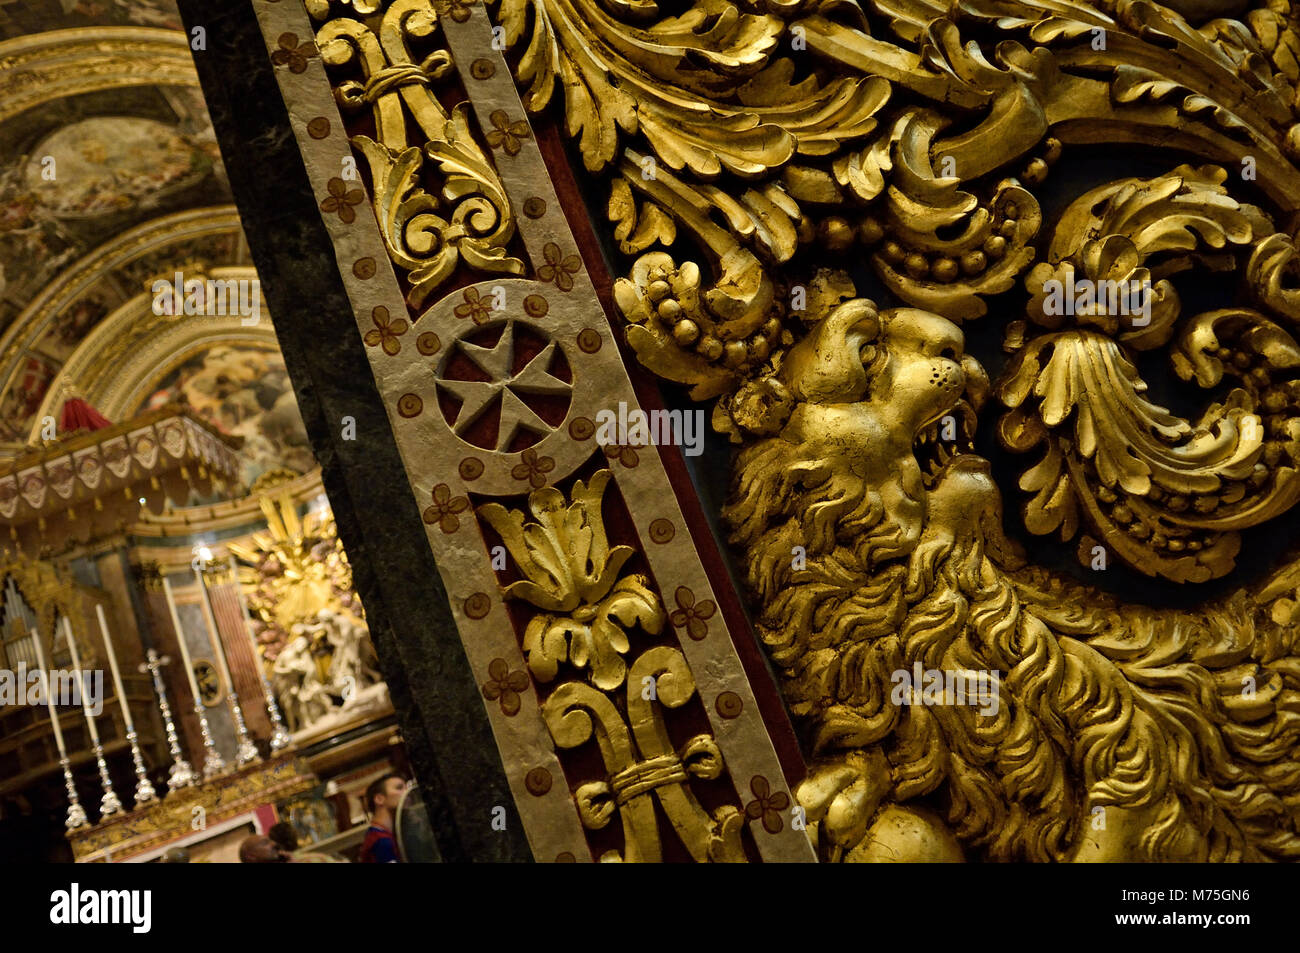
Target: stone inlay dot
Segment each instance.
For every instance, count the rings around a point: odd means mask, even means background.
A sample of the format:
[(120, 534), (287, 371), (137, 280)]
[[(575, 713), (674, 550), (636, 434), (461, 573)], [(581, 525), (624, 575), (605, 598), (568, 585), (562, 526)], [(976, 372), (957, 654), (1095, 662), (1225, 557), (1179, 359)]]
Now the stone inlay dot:
[(406, 393), (399, 398), (397, 405), (398, 412), (402, 417), (411, 418), (418, 416), (423, 411), (423, 401), (419, 396), (413, 393)]
[(525, 778), (525, 787), (533, 796), (543, 796), (551, 790), (553, 781), (550, 771), (543, 767), (536, 767), (528, 772)]
[(661, 544), (667, 543), (673, 539), (675, 535), (675, 528), (671, 521), (665, 518), (657, 518), (650, 523), (649, 532), (651, 540), (656, 543)]
[(476, 620), (481, 619), (487, 615), (491, 607), (491, 598), (485, 593), (479, 592), (473, 594), (466, 599), (464, 605), (465, 614), (470, 618)]
[(726, 691), (719, 694), (716, 700), (715, 707), (719, 715), (728, 719), (733, 719), (739, 716), (743, 708), (743, 701), (737, 693), (730, 691)]

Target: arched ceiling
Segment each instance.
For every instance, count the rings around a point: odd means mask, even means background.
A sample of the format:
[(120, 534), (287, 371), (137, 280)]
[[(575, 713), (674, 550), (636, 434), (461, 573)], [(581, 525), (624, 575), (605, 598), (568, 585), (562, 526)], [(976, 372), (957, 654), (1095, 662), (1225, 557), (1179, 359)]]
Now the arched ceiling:
[(155, 280), (192, 277), (256, 279), (194, 70), (187, 36), (171, 0), (0, 0), (0, 464), (42, 441), (42, 420), (57, 414), (69, 390), (86, 398), (115, 423), (167, 397), (188, 402), (219, 426), (251, 441), (260, 456), (250, 478), (278, 453), (292, 470), (310, 466), (310, 456), (266, 309), (258, 326), (246, 328), (239, 318), (154, 314), (150, 292)]

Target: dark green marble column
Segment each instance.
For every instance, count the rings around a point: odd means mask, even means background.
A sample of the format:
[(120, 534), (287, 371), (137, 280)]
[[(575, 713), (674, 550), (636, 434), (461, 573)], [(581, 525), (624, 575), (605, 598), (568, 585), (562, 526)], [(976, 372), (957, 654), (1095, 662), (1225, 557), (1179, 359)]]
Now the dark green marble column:
[[(328, 238), (309, 187), (251, 5), (252, 0), (181, 0), (179, 7), (189, 29), (203, 26), (207, 49), (193, 54), (262, 288), (353, 571), (414, 770), (424, 792), (442, 856), (447, 861), (531, 861), (477, 686), (471, 675), (398, 453), (351, 313)], [(510, 819), (504, 833), (491, 829), (492, 807), (505, 805)], [(343, 418), (354, 418), (356, 440), (343, 440)]]

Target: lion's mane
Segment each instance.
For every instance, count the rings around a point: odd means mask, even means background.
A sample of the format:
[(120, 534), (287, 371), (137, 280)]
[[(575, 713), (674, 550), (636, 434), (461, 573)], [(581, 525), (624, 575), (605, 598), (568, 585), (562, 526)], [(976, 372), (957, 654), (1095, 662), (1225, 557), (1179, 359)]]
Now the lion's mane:
[[(1300, 857), (1297, 819), (1300, 814), (1300, 661), (1274, 625), (1256, 617), (1242, 599), (1198, 612), (1157, 612), (1120, 605), (1104, 594), (1043, 571), (1016, 567), (1001, 533), (1000, 502), (986, 471), (952, 467), (926, 495), (923, 526), (912, 526), (882, 501), (891, 497), (813, 442), (781, 434), (754, 441), (737, 455), (732, 497), (722, 514), (747, 564), (747, 582), (761, 605), (758, 632), (782, 674), (784, 694), (814, 756), (875, 747), (888, 757), (895, 803), (924, 798), (947, 811), (948, 821), (970, 855), (992, 860), (1064, 860), (1099, 807), (1146, 808), (1149, 817), (1135, 859), (1259, 860)], [(996, 715), (984, 716), (974, 706), (898, 706), (891, 701), (891, 674), (919, 663), (926, 669), (996, 671), (1001, 699)], [(1243, 677), (1256, 679), (1254, 698), (1242, 697)], [(899, 539), (917, 539), (900, 554)]]

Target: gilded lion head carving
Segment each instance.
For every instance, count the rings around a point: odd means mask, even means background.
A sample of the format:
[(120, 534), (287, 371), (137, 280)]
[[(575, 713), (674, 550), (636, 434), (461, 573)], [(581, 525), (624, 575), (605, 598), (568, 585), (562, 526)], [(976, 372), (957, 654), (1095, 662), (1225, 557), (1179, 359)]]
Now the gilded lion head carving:
[[(817, 760), (798, 796), (818, 825), (819, 845), (829, 859), (872, 860), (875, 823), (893, 831), (903, 810), (915, 837), (893, 847), (925, 859), (954, 859), (966, 852), (992, 859), (1198, 859), (1258, 856), (1262, 819), (1239, 812), (1217, 778), (1235, 773), (1223, 744), (1240, 736), (1242, 710), (1206, 699), (1195, 684), (1228, 684), (1236, 672), (1201, 646), (1232, 643), (1234, 657), (1250, 656), (1257, 621), (1233, 602), (1198, 614), (1116, 613), (1112, 600), (1066, 579), (1026, 567), (1020, 549), (1003, 534), (1001, 496), (985, 460), (969, 445), (970, 426), (989, 386), (978, 363), (962, 352), (962, 335), (954, 323), (917, 309), (879, 310), (856, 298), (830, 309), (770, 370), (728, 404), (730, 416), (748, 433), (736, 459), (734, 493), (723, 514), (758, 599), (758, 633), (782, 672), (786, 697)], [(897, 703), (898, 672), (979, 672), (996, 684), (1000, 706), (994, 714), (971, 707)], [(1128, 673), (1169, 661), (1170, 638), (1186, 644), (1174, 666), (1182, 675), (1156, 688), (1132, 682)], [(1190, 722), (1176, 731), (1198, 750), (1197, 758), (1176, 760), (1161, 740), (1175, 711)], [(1285, 714), (1270, 706), (1268, 714), (1284, 732)], [(961, 439), (942, 441), (943, 426), (956, 427)], [(1110, 819), (1101, 831), (1089, 826), (1097, 815)]]

